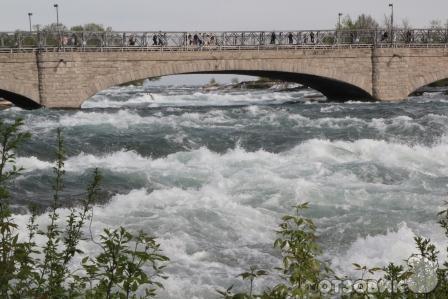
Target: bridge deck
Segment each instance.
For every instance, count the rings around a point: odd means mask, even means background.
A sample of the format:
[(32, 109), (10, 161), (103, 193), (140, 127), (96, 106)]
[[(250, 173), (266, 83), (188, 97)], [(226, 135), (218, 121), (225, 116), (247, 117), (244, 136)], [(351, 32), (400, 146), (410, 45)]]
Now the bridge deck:
[(412, 48), (433, 48), (448, 47), (448, 28), (414, 29), (395, 29), (379, 28), (378, 29), (334, 30), (264, 31), (196, 32), (128, 32), (106, 31), (95, 32), (87, 31), (43, 30), (28, 32), (0, 32), (0, 50), (8, 52), (30, 52), (37, 48), (47, 51), (165, 51), (238, 50), (301, 49), (367, 48), (375, 47), (386, 48)]
[(5, 48), (0, 48), (0, 53), (34, 53), (39, 51), (42, 52), (190, 52), (213, 51), (260, 51), (273, 50), (271, 51), (286, 50), (315, 50), (346, 49), (361, 49), (384, 48), (411, 48), (415, 49), (422, 48), (448, 48), (448, 44), (426, 44), (404, 43), (397, 43), (393, 44), (338, 44), (332, 45), (314, 44), (290, 45), (254, 46), (204, 46), (200, 47), (188, 46), (147, 46), (143, 47), (137, 46), (126, 46), (122, 47), (118, 46), (112, 47), (48, 47), (37, 48), (35, 47)]

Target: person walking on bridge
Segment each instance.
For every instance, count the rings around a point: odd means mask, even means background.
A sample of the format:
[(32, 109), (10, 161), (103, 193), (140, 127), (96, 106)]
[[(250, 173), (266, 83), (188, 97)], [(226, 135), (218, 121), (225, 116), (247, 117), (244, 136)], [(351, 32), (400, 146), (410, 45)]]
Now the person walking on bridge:
[(158, 44), (158, 39), (156, 34), (154, 34), (152, 38), (153, 42), (153, 46), (159, 45)]
[(293, 44), (293, 35), (290, 31), (288, 34), (288, 40), (289, 44)]
[(129, 46), (135, 46), (136, 42), (135, 36), (133, 35), (132, 34), (129, 38)]
[(199, 43), (199, 38), (197, 33), (195, 33), (193, 39), (193, 45), (197, 46)]
[(273, 31), (271, 35), (271, 39), (270, 44), (276, 44), (276, 35), (274, 31)]

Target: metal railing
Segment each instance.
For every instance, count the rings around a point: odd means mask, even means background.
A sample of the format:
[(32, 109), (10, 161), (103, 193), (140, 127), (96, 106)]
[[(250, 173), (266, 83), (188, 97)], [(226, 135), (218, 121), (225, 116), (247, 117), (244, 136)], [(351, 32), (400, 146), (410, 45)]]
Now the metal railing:
[(11, 32), (0, 32), (0, 52), (29, 51), (36, 49), (47, 51), (114, 51), (118, 50), (123, 51), (201, 51), (205, 49), (212, 50), (272, 49), (287, 48), (287, 49), (349, 47), (358, 48), (371, 47), (445, 47), (448, 43), (448, 29), (397, 29), (392, 31), (384, 29), (374, 30), (321, 30), (277, 31), (273, 32), (261, 31), (199, 32), (121, 32), (110, 31), (96, 32), (55, 31)]

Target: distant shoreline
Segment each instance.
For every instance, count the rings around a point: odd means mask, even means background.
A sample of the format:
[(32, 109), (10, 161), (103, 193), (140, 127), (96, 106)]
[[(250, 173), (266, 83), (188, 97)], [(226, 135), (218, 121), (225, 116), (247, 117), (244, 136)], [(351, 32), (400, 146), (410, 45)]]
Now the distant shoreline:
[(0, 99), (0, 110), (6, 109), (12, 107), (13, 105), (12, 103), (8, 101), (1, 98)]

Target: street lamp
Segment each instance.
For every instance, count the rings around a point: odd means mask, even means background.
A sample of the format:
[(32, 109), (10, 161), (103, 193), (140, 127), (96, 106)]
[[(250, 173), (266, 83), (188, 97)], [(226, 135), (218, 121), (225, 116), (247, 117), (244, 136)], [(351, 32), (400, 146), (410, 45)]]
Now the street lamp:
[(341, 17), (343, 14), (342, 13), (338, 13), (338, 29), (341, 29)]
[(391, 9), (390, 26), (391, 26), (390, 31), (391, 38), (391, 42), (393, 42), (393, 36), (394, 20), (394, 15), (393, 4), (391, 3), (390, 2), (389, 6)]
[(56, 24), (58, 29), (59, 29), (59, 19), (58, 6), (59, 8), (58, 4), (54, 4), (54, 6), (56, 10), (56, 16), (57, 20)]
[(28, 13), (29, 21), (29, 31), (32, 32), (32, 27), (31, 16), (34, 15), (30, 12)]

